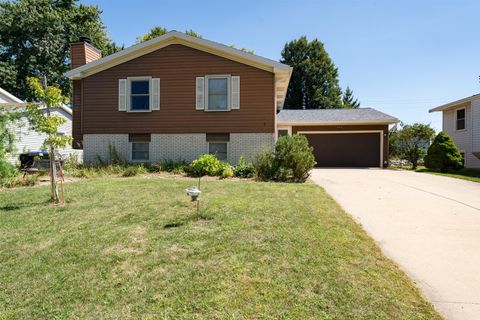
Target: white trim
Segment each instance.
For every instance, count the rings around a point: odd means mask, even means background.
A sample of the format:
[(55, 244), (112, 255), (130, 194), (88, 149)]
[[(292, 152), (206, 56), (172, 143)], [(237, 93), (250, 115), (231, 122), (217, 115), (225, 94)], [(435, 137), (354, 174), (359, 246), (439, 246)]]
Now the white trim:
[[(204, 95), (205, 102), (204, 111), (207, 112), (226, 112), (231, 111), (231, 75), (205, 75), (204, 78), (205, 78), (204, 89), (205, 90)], [(208, 93), (209, 87), (209, 80), (212, 79), (224, 79), (226, 78), (227, 80), (227, 109), (223, 110), (221, 109), (213, 110), (209, 110), (209, 91)]]
[[(465, 107), (462, 107), (454, 109), (454, 124), (455, 132), (462, 132), (467, 131), (467, 108)], [(464, 110), (464, 128), (462, 129), (457, 129), (457, 112), (460, 110)]]
[(459, 104), (462, 104), (466, 102), (472, 102), (480, 97), (480, 94), (476, 94), (469, 97), (463, 98), (449, 103), (433, 108), (429, 110), (429, 113), (440, 111), (445, 111)]
[[(143, 163), (150, 162), (151, 156), (151, 141), (133, 141), (129, 142), (129, 161), (133, 163)], [(147, 143), (148, 145), (148, 151), (149, 159), (137, 160), (133, 160), (133, 143)]]
[[(135, 76), (133, 77), (127, 77), (127, 86), (126, 99), (127, 103), (126, 104), (127, 108), (126, 111), (130, 113), (137, 113), (152, 112), (151, 100), (152, 92), (152, 77), (150, 76)], [(149, 109), (147, 110), (132, 110), (131, 107), (131, 82), (134, 81), (145, 81), (146, 79), (149, 83)]]
[(228, 162), (230, 159), (230, 142), (228, 141), (207, 141), (207, 148), (206, 153), (209, 154), (210, 154), (210, 143), (225, 143), (227, 148), (227, 159), (220, 161), (224, 161)]
[(383, 150), (384, 138), (384, 134), (383, 130), (353, 130), (351, 131), (297, 131), (297, 134), (337, 134), (358, 133), (379, 133), (380, 137), (380, 159), (379, 157), (380, 164), (380, 168), (384, 168), (383, 157)]
[(0, 94), (3, 95), (9, 99), (13, 101), (13, 103), (23, 103), (23, 101), (12, 94), (5, 90), (0, 87)]

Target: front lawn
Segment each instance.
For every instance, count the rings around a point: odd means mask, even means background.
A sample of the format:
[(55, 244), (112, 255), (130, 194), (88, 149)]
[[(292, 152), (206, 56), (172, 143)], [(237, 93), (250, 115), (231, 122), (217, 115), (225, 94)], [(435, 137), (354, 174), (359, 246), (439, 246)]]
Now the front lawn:
[(419, 172), (423, 172), (440, 175), (460, 179), (476, 182), (480, 182), (480, 170), (478, 169), (471, 169), (465, 168), (458, 171), (454, 173), (444, 173), (437, 171), (431, 170), (424, 167), (421, 167), (416, 170)]
[(101, 319), (255, 319), (440, 319), (438, 315), (413, 284), (397, 266), (383, 256), (375, 244), (357, 224), (320, 188), (312, 184), (293, 184), (208, 180), (202, 181), (201, 217), (195, 217), (194, 206), (183, 193), (184, 189), (197, 183), (195, 179), (147, 177), (84, 180), (65, 185), (67, 205), (63, 207), (48, 204), (48, 187), (40, 187), (0, 191), (0, 319), (55, 319), (78, 318)]

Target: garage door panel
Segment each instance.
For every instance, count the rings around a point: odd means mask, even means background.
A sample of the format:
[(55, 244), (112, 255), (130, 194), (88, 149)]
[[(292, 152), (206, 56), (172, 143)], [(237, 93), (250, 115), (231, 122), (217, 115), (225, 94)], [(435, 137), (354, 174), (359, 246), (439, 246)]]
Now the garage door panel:
[(318, 134), (305, 134), (310, 144), (314, 149), (314, 154), (317, 162), (317, 166), (332, 167), (376, 167), (380, 166), (380, 138), (379, 133), (322, 133)]

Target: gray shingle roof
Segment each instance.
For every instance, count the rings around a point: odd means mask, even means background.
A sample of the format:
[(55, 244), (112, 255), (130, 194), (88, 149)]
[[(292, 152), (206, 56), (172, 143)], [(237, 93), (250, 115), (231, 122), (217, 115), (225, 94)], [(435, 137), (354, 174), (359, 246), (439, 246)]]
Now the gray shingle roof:
[(395, 123), (399, 121), (394, 117), (381, 112), (372, 108), (359, 108), (357, 109), (326, 109), (304, 110), (281, 110), (277, 115), (277, 120), (280, 122), (306, 122), (310, 123), (315, 122), (356, 122), (360, 123), (365, 122), (390, 123)]

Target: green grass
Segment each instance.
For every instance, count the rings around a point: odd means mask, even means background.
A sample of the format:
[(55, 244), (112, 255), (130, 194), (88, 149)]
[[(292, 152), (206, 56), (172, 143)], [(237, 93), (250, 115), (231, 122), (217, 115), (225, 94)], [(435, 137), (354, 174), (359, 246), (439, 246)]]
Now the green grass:
[[(444, 173), (437, 170), (432, 170), (427, 168), (423, 166), (420, 166), (414, 171), (419, 172), (433, 174), (449, 177), (466, 180), (474, 182), (480, 182), (480, 169), (472, 169), (464, 168), (456, 172), (452, 173)], [(392, 166), (392, 168), (397, 169), (408, 170), (412, 170), (410, 166)]]
[(440, 317), (407, 277), (394, 263), (384, 257), (376, 245), (356, 223), (320, 188), (312, 184), (290, 184), (208, 180), (202, 182), (201, 218), (195, 218), (194, 206), (183, 193), (185, 188), (195, 184), (194, 179), (149, 177), (104, 178), (65, 184), (67, 205), (60, 207), (48, 203), (48, 187), (39, 187), (0, 191), (0, 319), (139, 319), (436, 319)]
[(443, 173), (438, 171), (430, 170), (424, 167), (421, 167), (416, 170), (418, 172), (423, 172), (428, 173), (445, 176), (454, 178), (466, 180), (476, 182), (480, 182), (480, 170), (478, 169), (469, 169), (465, 168), (458, 171), (454, 173)]

